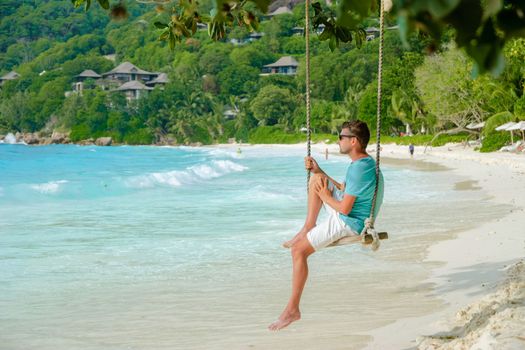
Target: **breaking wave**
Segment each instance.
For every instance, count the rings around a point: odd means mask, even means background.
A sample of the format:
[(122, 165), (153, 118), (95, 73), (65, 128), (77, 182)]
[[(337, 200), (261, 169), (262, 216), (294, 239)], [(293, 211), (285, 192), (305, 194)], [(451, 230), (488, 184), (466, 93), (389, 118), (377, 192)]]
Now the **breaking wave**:
[(165, 172), (159, 172), (149, 173), (144, 175), (132, 177), (126, 180), (126, 185), (130, 187), (141, 188), (148, 188), (160, 185), (175, 187), (182, 186), (188, 184), (192, 184), (200, 181), (204, 181), (226, 175), (233, 172), (242, 172), (248, 168), (228, 160), (214, 160), (207, 164), (201, 164), (189, 167), (184, 170), (177, 170)]
[(62, 185), (68, 182), (67, 180), (60, 180), (56, 181), (51, 181), (46, 183), (40, 184), (36, 184), (30, 185), (31, 188), (43, 194), (51, 194), (56, 193), (61, 189)]

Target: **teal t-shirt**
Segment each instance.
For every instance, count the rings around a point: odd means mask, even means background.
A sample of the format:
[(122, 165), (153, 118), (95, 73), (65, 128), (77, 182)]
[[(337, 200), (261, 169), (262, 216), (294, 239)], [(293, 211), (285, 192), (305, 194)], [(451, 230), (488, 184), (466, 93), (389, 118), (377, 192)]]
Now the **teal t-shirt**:
[[(341, 218), (351, 229), (357, 233), (361, 233), (363, 229), (365, 220), (369, 217), (373, 199), (376, 181), (375, 174), (375, 161), (372, 157), (368, 156), (352, 162), (349, 166), (347, 170), (345, 182), (346, 182), (344, 193), (356, 197), (353, 207), (348, 215), (340, 214)], [(374, 216), (376, 218), (383, 200), (384, 186), (383, 174), (380, 172), (379, 180), (379, 185)]]

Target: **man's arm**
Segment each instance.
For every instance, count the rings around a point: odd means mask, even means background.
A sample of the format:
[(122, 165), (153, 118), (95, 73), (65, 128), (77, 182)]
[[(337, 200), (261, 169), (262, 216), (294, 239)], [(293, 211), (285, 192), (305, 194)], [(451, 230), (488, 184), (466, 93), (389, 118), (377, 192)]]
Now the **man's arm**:
[(344, 190), (344, 184), (339, 183), (323, 171), (321, 170), (323, 175), (330, 181), (331, 181), (338, 190)]
[(332, 197), (332, 195), (328, 187), (327, 179), (325, 178), (316, 184), (315, 190), (318, 194), (321, 200), (328, 205), (338, 212), (344, 215), (348, 215), (351, 211), (355, 202), (356, 197), (351, 195), (345, 194), (342, 200), (340, 201)]
[(338, 212), (344, 215), (348, 215), (351, 211), (356, 198), (357, 197), (346, 194), (345, 194), (342, 200), (340, 201), (337, 200), (330, 195), (325, 198), (321, 198), (323, 201)]
[(324, 176), (332, 182), (337, 189), (342, 190), (344, 189), (344, 185), (338, 182), (332, 178), (325, 172), (320, 168), (318, 164), (313, 157), (305, 157), (305, 168), (316, 174), (319, 174)]

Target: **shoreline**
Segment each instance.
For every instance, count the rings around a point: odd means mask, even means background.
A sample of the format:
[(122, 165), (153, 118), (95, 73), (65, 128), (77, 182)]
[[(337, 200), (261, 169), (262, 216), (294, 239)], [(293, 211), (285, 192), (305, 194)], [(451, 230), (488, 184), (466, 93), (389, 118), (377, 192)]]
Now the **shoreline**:
[[(525, 244), (522, 236), (525, 225), (525, 156), (518, 154), (492, 153), (481, 153), (466, 149), (459, 145), (450, 145), (427, 150), (427, 154), (421, 154), (423, 147), (416, 147), (416, 159), (433, 162), (452, 168), (455, 173), (473, 180), (491, 196), (490, 202), (512, 206), (508, 213), (501, 218), (478, 225), (472, 229), (458, 233), (455, 238), (439, 242), (431, 246), (425, 260), (445, 262), (443, 266), (434, 268), (429, 283), (435, 284), (435, 293), (446, 302), (447, 306), (442, 310), (427, 316), (400, 320), (374, 332), (374, 346), (387, 345), (381, 341), (386, 334), (397, 334), (398, 346), (416, 346), (421, 349), (453, 348), (457, 346), (461, 348), (469, 348), (474, 345), (487, 346), (489, 342), (498, 348), (510, 340), (517, 341), (510, 326), (513, 322), (509, 317), (502, 316), (496, 311), (481, 316), (476, 327), (463, 325), (476, 316), (467, 310), (479, 309), (493, 294), (504, 294), (503, 299), (509, 300), (510, 296), (504, 291), (508, 287), (509, 279), (520, 279), (525, 282), (520, 262), (525, 254)], [(405, 147), (386, 145), (384, 151), (384, 157), (409, 158)], [(496, 318), (502, 329), (494, 333), (486, 327)], [(405, 341), (410, 338), (409, 333), (417, 334), (408, 345)], [(523, 301), (515, 305), (514, 309), (523, 308)], [(525, 334), (525, 326), (521, 326), (521, 334)], [(511, 270), (510, 275), (504, 271)], [(390, 346), (395, 344), (389, 341)]]

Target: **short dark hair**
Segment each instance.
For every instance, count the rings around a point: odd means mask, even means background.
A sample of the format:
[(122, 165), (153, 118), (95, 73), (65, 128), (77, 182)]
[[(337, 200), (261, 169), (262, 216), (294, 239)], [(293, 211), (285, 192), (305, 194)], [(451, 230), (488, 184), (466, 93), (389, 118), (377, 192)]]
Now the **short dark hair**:
[(350, 121), (347, 121), (342, 124), (342, 129), (346, 128), (349, 129), (351, 135), (357, 138), (361, 146), (362, 150), (366, 150), (368, 143), (370, 139), (370, 131), (367, 124), (360, 120), (354, 120)]

